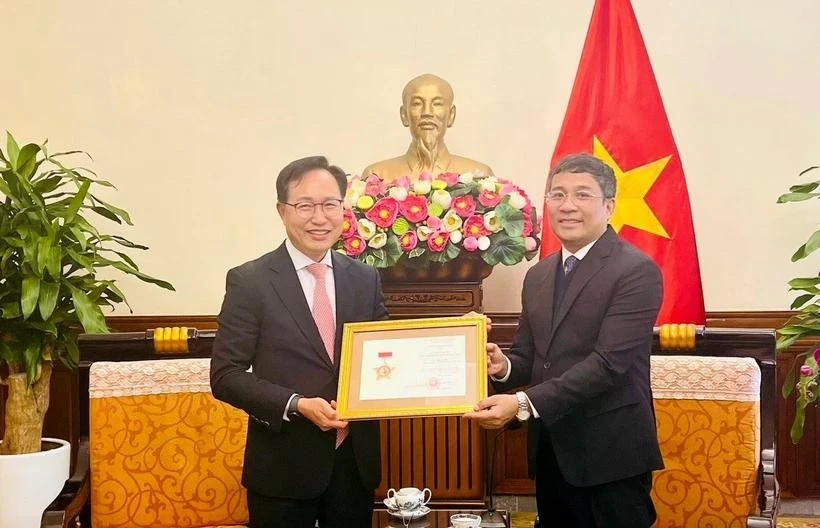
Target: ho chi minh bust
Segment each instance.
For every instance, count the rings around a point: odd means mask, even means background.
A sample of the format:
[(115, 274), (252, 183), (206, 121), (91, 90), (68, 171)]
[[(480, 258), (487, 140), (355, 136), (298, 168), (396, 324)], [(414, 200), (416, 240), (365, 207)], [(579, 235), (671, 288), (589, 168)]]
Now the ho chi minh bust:
[(403, 90), (400, 111), (401, 122), (405, 127), (409, 127), (412, 138), (411, 144), (404, 155), (371, 164), (362, 173), (363, 178), (375, 173), (388, 183), (403, 176), (409, 176), (411, 180), (416, 180), (421, 173), (427, 172), (434, 176), (446, 172), (464, 173), (469, 172), (476, 174), (493, 175), (491, 168), (484, 164), (468, 158), (450, 154), (444, 142), (445, 131), (453, 125), (456, 115), (456, 109), (453, 103), (453, 90), (449, 83), (440, 77), (430, 74), (423, 74), (409, 81)]

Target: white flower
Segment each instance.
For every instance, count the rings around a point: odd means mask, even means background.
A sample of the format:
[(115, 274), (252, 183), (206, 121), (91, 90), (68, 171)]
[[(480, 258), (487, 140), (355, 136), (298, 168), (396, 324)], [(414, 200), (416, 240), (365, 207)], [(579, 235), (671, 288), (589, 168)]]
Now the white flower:
[(354, 192), (359, 195), (363, 194), (366, 189), (366, 182), (362, 180), (357, 180), (351, 183), (348, 190)]
[(391, 187), (388, 191), (388, 195), (395, 200), (400, 202), (406, 200), (408, 194), (408, 190), (403, 187)]
[(422, 225), (418, 227), (416, 231), (418, 240), (423, 241), (427, 240), (432, 230), (429, 226)]
[(387, 241), (387, 234), (384, 232), (378, 232), (369, 240), (368, 245), (374, 249), (378, 249), (384, 247)]
[(452, 196), (445, 190), (437, 190), (432, 192), (431, 198), (431, 202), (439, 205), (445, 210), (449, 208), (452, 201)]
[(455, 211), (451, 209), (445, 215), (442, 220), (442, 223), (446, 231), (452, 232), (457, 230), (461, 228), (464, 221), (457, 215)]
[(431, 180), (420, 180), (413, 183), (412, 188), (413, 192), (419, 195), (425, 195), (429, 193), (431, 189)]
[(450, 233), (450, 241), (455, 244), (456, 244), (460, 243), (463, 237), (462, 232), (459, 230), (455, 230)]
[(489, 211), (483, 215), (484, 227), (491, 232), (495, 233), (501, 231), (502, 227), (497, 215), (496, 211)]
[(497, 191), (496, 181), (492, 176), (481, 181), (480, 184), (481, 191), (493, 192)]
[(526, 198), (517, 191), (512, 191), (514, 192), (509, 193), (509, 205), (514, 208), (519, 210), (523, 208), (526, 204)]
[(352, 209), (357, 202), (361, 195), (361, 194), (356, 192), (352, 189), (348, 189), (345, 196), (344, 201), (344, 206), (348, 209)]
[(459, 175), (459, 182), (466, 184), (472, 183), (473, 182), (475, 177), (473, 173), (469, 172), (467, 172)]
[(478, 246), (479, 250), (484, 251), (488, 249), (490, 245), (490, 239), (486, 236), (482, 236), (478, 238)]
[(358, 225), (357, 229), (359, 234), (364, 240), (368, 240), (373, 237), (376, 232), (376, 225), (371, 221), (365, 218), (360, 218), (357, 223)]

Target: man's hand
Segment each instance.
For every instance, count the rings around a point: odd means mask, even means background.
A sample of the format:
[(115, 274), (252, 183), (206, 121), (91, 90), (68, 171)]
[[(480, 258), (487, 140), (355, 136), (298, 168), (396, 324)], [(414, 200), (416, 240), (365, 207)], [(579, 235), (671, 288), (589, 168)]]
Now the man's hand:
[(485, 319), (486, 323), (486, 327), (487, 333), (491, 331), (492, 322), (491, 318), (483, 314), (475, 312), (476, 311), (471, 311), (465, 314), (464, 313), (464, 317), (479, 317), (483, 316)]
[(303, 398), (299, 399), (297, 406), (299, 413), (319, 427), (323, 431), (327, 431), (331, 429), (341, 429), (348, 426), (348, 421), (338, 420), (338, 415), (336, 410), (335, 401), (330, 403), (323, 399), (324, 398)]
[(487, 353), (487, 370), (489, 375), (497, 379), (503, 379), (507, 374), (508, 364), (507, 359), (496, 343), (487, 343), (486, 347)]
[(496, 394), (481, 401), (475, 406), (474, 411), (464, 414), (463, 417), (477, 420), (480, 426), (489, 429), (499, 429), (503, 427), (514, 418), (518, 411), (518, 400), (515, 395), (503, 394)]

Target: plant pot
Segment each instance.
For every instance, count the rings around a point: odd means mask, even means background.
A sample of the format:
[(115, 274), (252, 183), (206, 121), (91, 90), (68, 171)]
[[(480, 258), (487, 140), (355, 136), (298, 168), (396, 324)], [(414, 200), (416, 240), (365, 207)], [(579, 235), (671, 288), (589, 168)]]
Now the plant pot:
[(492, 272), (493, 267), (488, 264), (477, 254), (471, 254), (464, 252), (453, 260), (445, 263), (430, 262), (423, 266), (400, 265), (389, 268), (379, 268), (384, 283), (389, 284), (412, 282), (480, 282)]
[(39, 528), (44, 510), (59, 494), (69, 477), (70, 463), (70, 445), (67, 441), (50, 438), (42, 438), (44, 451), (19, 455), (0, 455), (0, 528)]

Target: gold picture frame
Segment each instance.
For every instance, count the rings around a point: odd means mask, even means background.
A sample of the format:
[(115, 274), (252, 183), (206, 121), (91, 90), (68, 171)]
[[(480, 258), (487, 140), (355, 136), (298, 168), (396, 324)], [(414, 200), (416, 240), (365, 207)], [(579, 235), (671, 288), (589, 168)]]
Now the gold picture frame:
[(487, 397), (487, 375), (486, 352), (487, 331), (486, 320), (483, 316), (464, 316), (348, 323), (344, 325), (340, 363), (340, 376), (337, 398), (337, 410), (341, 420), (354, 420), (459, 415), (472, 410), (477, 402)]

